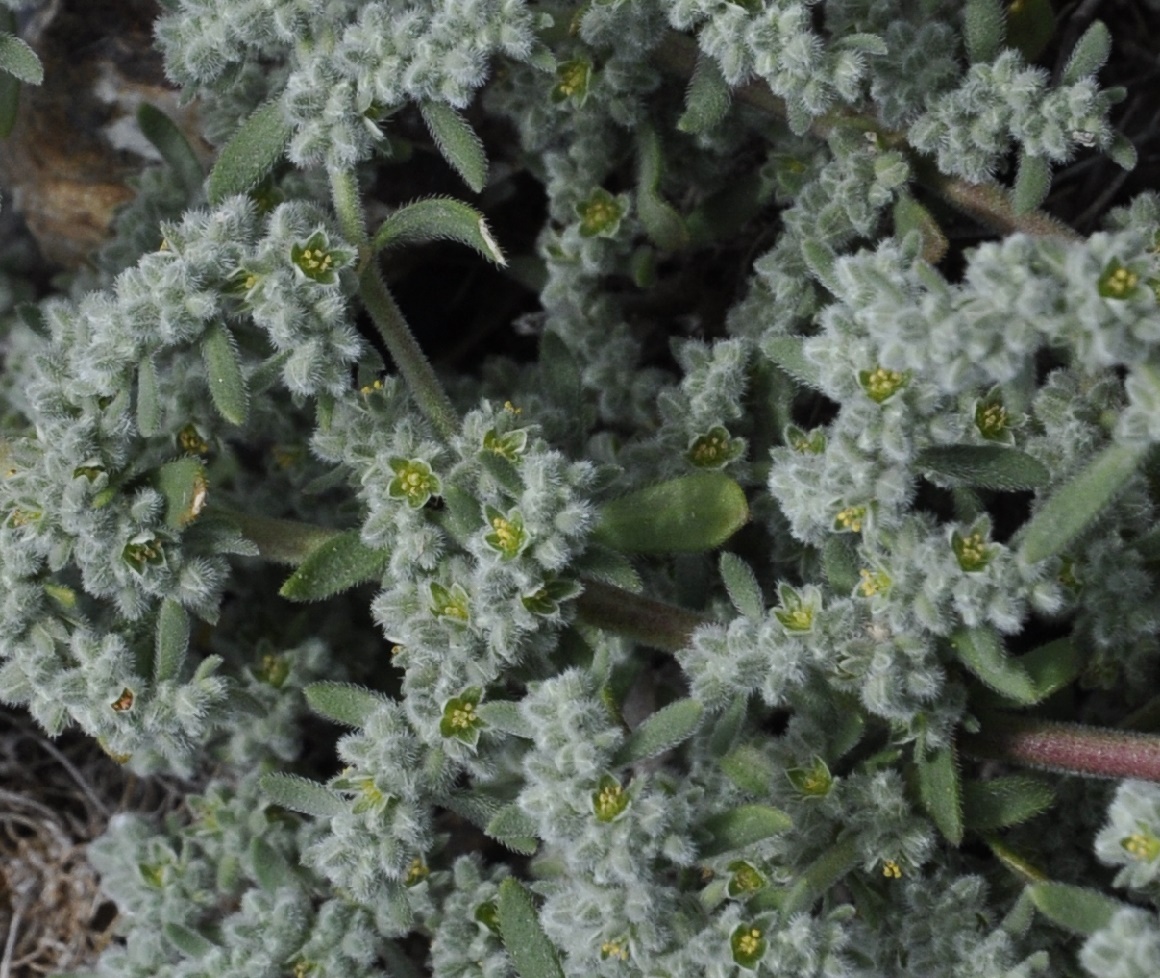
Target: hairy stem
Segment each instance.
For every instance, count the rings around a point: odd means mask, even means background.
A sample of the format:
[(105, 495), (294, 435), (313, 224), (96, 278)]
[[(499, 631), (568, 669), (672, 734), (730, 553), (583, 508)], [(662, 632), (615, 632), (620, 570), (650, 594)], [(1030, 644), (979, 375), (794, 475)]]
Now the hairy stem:
[(591, 625), (635, 640), (647, 646), (669, 652), (676, 652), (687, 645), (695, 628), (707, 622), (703, 617), (676, 606), (644, 597), (606, 583), (584, 578), (584, 590), (575, 601), (581, 620)]
[(960, 743), (963, 751), (977, 758), (998, 760), (1041, 768), (1067, 774), (1107, 778), (1129, 778), (1160, 782), (1160, 736), (1050, 721), (1004, 713), (985, 715), (980, 733), (962, 736)]
[[(1016, 214), (1007, 192), (999, 185), (981, 185), (941, 174), (930, 162), (908, 146), (902, 133), (884, 129), (873, 117), (850, 110), (839, 110), (818, 118), (810, 126), (810, 134), (824, 141), (839, 125), (877, 133), (883, 143), (903, 151), (909, 155), (916, 181), (936, 193), (961, 212), (1002, 233), (1021, 232), (1036, 236), (1053, 235), (1079, 240), (1080, 236), (1065, 224), (1040, 211)], [(691, 78), (699, 51), (696, 40), (670, 30), (653, 54), (662, 69)], [(772, 93), (764, 82), (754, 81), (734, 89), (733, 96), (739, 101), (784, 120), (789, 116), (784, 101)]]
[(372, 258), (360, 276), (360, 294), (365, 307), (375, 324), (411, 393), (420, 409), (443, 438), (449, 439), (459, 430), (459, 422), (454, 407), (410, 329), (403, 315), (383, 280), (376, 261)]
[(420, 409), (444, 438), (449, 438), (458, 431), (459, 421), (451, 402), (383, 279), (369, 241), (355, 174), (350, 169), (330, 168), (328, 172), (331, 184), (332, 202), (344, 236), (357, 245), (359, 253), (359, 292), (364, 306), (375, 324), (411, 393)]

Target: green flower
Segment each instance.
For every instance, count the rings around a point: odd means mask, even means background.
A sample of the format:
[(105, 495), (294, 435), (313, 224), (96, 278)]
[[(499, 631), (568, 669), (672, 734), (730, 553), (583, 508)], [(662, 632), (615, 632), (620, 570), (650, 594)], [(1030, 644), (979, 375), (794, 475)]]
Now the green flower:
[(404, 886), (409, 887), (416, 886), (430, 875), (430, 870), (420, 857), (415, 857), (409, 865), (404, 881)]
[(1140, 831), (1122, 839), (1120, 844), (1126, 853), (1138, 861), (1145, 862), (1153, 862), (1160, 858), (1160, 840), (1145, 828), (1141, 827)]
[(754, 970), (766, 951), (767, 943), (762, 930), (753, 924), (744, 924), (734, 929), (730, 939), (730, 945), (733, 959), (736, 964), (748, 970)]
[(781, 604), (779, 609), (774, 610), (775, 616), (786, 631), (795, 634), (806, 634), (813, 630), (816, 613), (820, 607), (820, 591), (815, 587), (806, 587), (802, 593), (787, 585), (781, 584), (778, 589)]
[(530, 593), (521, 596), (521, 602), (527, 611), (535, 615), (549, 616), (557, 613), (561, 602), (571, 599), (580, 593), (581, 587), (575, 580), (562, 578), (555, 578), (546, 581)]
[(848, 506), (837, 512), (831, 528), (836, 532), (860, 533), (863, 527), (867, 511), (867, 506)]
[(756, 868), (746, 861), (735, 861), (728, 864), (728, 869), (732, 873), (727, 888), (727, 893), (732, 898), (746, 898), (766, 886), (766, 881)]
[(973, 573), (982, 571), (990, 562), (998, 551), (997, 546), (987, 544), (986, 537), (990, 526), (981, 521), (968, 531), (966, 535), (961, 534), (956, 530), (952, 532), (951, 546), (960, 567), (964, 572)]
[(974, 419), (976, 427), (982, 437), (991, 441), (1011, 443), (1013, 439), (1010, 416), (996, 391), (979, 401), (975, 405)]
[(490, 900), (482, 903), (477, 907), (474, 913), (474, 919), (496, 935), (500, 935), (498, 911), (498, 906), (495, 900)]
[(146, 565), (156, 565), (163, 562), (164, 556), (160, 541), (155, 537), (146, 533), (139, 535), (125, 545), (122, 554), (123, 559), (133, 570), (139, 574), (143, 572)]
[(476, 686), (463, 691), (459, 696), (451, 698), (444, 704), (440, 728), (441, 735), (446, 738), (453, 738), (472, 746), (476, 745), (483, 722), (476, 710), (482, 695), (482, 690)]
[(469, 619), (469, 598), (467, 592), (461, 585), (453, 584), (449, 589), (438, 583), (434, 582), (430, 586), (430, 591), (432, 602), (432, 610), (437, 616), (449, 618), (460, 623), (466, 623)]
[(577, 205), (576, 211), (580, 218), (580, 236), (585, 237), (612, 237), (616, 234), (622, 219), (627, 212), (627, 200), (622, 196), (614, 197), (603, 188), (596, 188), (585, 201)]
[(601, 777), (596, 790), (591, 796), (594, 814), (599, 822), (611, 822), (618, 818), (627, 808), (630, 801), (630, 797), (621, 784), (609, 774)]
[(690, 444), (686, 454), (687, 459), (697, 468), (717, 469), (721, 468), (741, 454), (745, 446), (744, 440), (740, 438), (732, 438), (725, 427), (719, 425), (713, 427), (709, 432), (694, 439)]
[(323, 285), (334, 285), (337, 280), (337, 270), (350, 262), (353, 258), (353, 252), (348, 249), (331, 248), (328, 236), (324, 231), (317, 231), (304, 243), (295, 243), (291, 249), (291, 260), (308, 279)]
[(499, 553), (503, 560), (510, 560), (518, 556), (526, 546), (530, 538), (524, 527), (521, 515), (517, 509), (513, 509), (506, 515), (489, 506), (484, 509), (491, 530), (484, 537), (485, 543), (492, 549)]
[(502, 457), (511, 462), (515, 462), (525, 451), (528, 439), (528, 432), (527, 428), (513, 430), (499, 435), (493, 427), (484, 435), (483, 444), (484, 449)]
[(1122, 264), (1117, 259), (1113, 259), (1104, 269), (1098, 281), (1098, 292), (1101, 297), (1121, 300), (1130, 298), (1138, 291), (1140, 284), (1140, 278), (1138, 274)]
[(882, 404), (908, 383), (908, 375), (901, 372), (887, 369), (876, 365), (872, 370), (858, 372), (858, 379), (861, 386), (868, 397), (876, 403)]
[(572, 104), (579, 109), (587, 99), (593, 64), (585, 59), (577, 59), (561, 63), (556, 70), (556, 83), (551, 92), (551, 100), (556, 104), (570, 99)]
[(829, 794), (832, 786), (832, 776), (824, 760), (819, 757), (814, 757), (810, 767), (789, 769), (786, 773), (790, 781), (803, 798), (822, 798)]
[(420, 459), (405, 459), (396, 457), (389, 459), (389, 465), (395, 474), (388, 485), (389, 498), (405, 500), (410, 507), (416, 509), (422, 508), (432, 496), (438, 495), (441, 490), (441, 483), (427, 462)]
[(804, 454), (820, 454), (825, 450), (826, 440), (824, 432), (820, 427), (808, 433), (795, 425), (790, 424), (785, 427), (784, 437), (785, 441), (794, 451)]

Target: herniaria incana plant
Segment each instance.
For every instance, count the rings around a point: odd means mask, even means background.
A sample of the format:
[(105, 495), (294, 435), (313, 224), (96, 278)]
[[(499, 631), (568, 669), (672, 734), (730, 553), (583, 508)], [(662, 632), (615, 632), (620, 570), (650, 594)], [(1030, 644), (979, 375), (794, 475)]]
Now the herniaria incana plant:
[[(164, 824), (120, 814), (89, 853), (121, 915), (121, 937), (93, 967), (99, 976), (667, 978), (748, 974), (801, 978), (1098, 976), (1152, 978), (1160, 971), (1160, 529), (1160, 193), (1140, 192), (1085, 235), (1043, 210), (1054, 180), (1083, 165), (1135, 165), (1135, 145), (1108, 120), (1126, 90), (1100, 87), (1112, 35), (1101, 22), (1056, 24), (1047, 2), (919, 0), (164, 0), (155, 33), (170, 79), (198, 109), (216, 160), (208, 174), (168, 116), (143, 104), (138, 122), (159, 151), (106, 247), (51, 295), (16, 305), (28, 288), (6, 278), (3, 466), (0, 472), (0, 700), (28, 711), (51, 735), (75, 726), (139, 774), (174, 772), (198, 787)], [(432, 369), (396, 300), (411, 279), (436, 292), (461, 283), (423, 272), (433, 239), (453, 241), (524, 298), (523, 314), (489, 311), (518, 342), (458, 373)], [(40, 80), (36, 55), (9, 33), (0, 63), (24, 83)]]

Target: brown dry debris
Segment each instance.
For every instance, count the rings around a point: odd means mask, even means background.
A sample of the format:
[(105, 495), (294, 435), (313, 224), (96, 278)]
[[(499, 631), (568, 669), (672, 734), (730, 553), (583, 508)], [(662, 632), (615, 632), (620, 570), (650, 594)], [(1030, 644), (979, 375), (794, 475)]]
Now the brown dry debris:
[(92, 964), (112, 936), (116, 910), (100, 894), (98, 877), (85, 858), (85, 844), (101, 833), (113, 813), (124, 810), (155, 810), (172, 808), (178, 796), (159, 782), (142, 782), (118, 767), (90, 741), (80, 737), (53, 742), (36, 729), (30, 720), (0, 710), (0, 978), (34, 978), (67, 969), (81, 969)]

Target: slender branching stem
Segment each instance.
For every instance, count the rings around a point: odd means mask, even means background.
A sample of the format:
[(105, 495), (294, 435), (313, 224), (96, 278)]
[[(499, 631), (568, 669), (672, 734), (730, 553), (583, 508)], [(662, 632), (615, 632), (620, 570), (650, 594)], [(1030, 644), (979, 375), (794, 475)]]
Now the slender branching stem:
[[(882, 143), (905, 152), (910, 159), (916, 181), (936, 193), (953, 207), (1000, 233), (1020, 232), (1038, 236), (1050, 235), (1079, 240), (1080, 236), (1065, 224), (1038, 210), (1017, 214), (1005, 189), (997, 185), (978, 184), (942, 174), (907, 143), (903, 134), (886, 129), (872, 116), (852, 110), (839, 110), (815, 119), (809, 129), (811, 135), (824, 140), (839, 126), (877, 133)], [(653, 54), (662, 69), (691, 78), (698, 55), (698, 44), (693, 38), (670, 31)], [(754, 81), (735, 89), (733, 95), (738, 101), (784, 120), (789, 116), (784, 100), (772, 93), (764, 82)]]
[(356, 177), (352, 170), (332, 167), (329, 171), (333, 204), (343, 235), (358, 246), (359, 256), (358, 270), (360, 297), (419, 408), (444, 438), (451, 438), (459, 429), (458, 417), (447, 394), (419, 345), (381, 275), (368, 235)]

